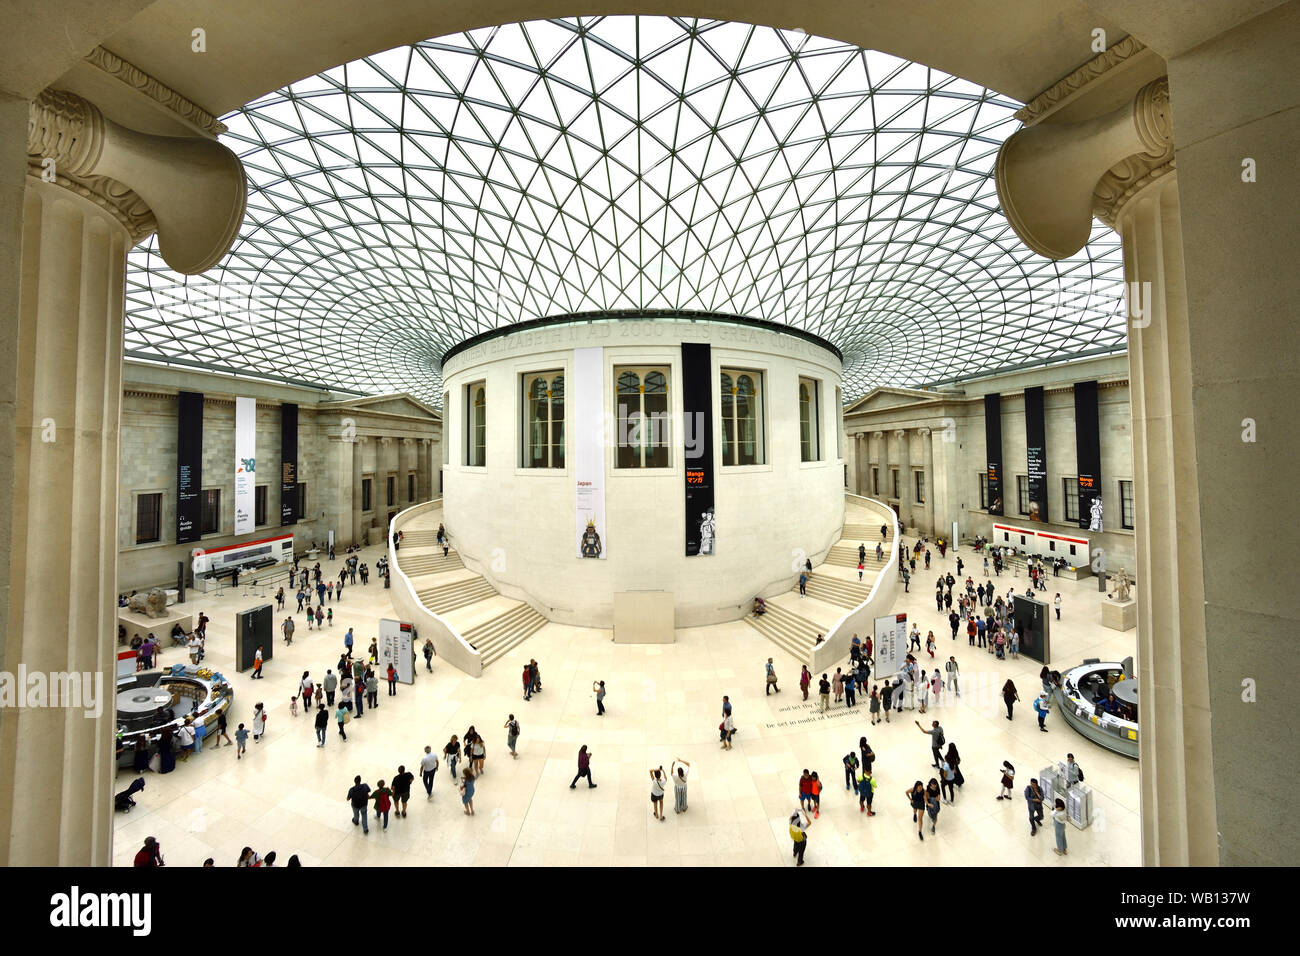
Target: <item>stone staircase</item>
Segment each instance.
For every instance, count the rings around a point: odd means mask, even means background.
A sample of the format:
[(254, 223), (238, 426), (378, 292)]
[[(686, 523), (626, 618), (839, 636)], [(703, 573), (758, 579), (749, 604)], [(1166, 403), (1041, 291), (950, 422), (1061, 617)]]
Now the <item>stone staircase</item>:
[(498, 593), (487, 580), (480, 576), (476, 575), (471, 578), (458, 581), (448, 584), (418, 590), (417, 595), (423, 604), (431, 610), (441, 613), (470, 605), (486, 599), (498, 596)]
[(812, 658), (812, 650), (818, 633), (825, 635), (828, 628), (769, 601), (766, 612), (761, 616), (748, 615), (744, 620), (801, 663), (808, 664)]
[(398, 565), (409, 577), (413, 577), (465, 568), (464, 562), (458, 552), (451, 550), (445, 558), (440, 550), (425, 554), (406, 554), (404, 549), (397, 551)]
[[(814, 574), (808, 578), (806, 585), (807, 596), (845, 608), (853, 608), (867, 599), (875, 576), (868, 578), (864, 575), (864, 581), (849, 581), (826, 574)], [(797, 582), (792, 589), (792, 593), (798, 594)]]
[(873, 549), (875, 544), (880, 541), (883, 547), (885, 543), (880, 536), (880, 525), (873, 526), (862, 524), (844, 524), (841, 538), (866, 544), (869, 550)]
[(528, 604), (521, 602), (515, 607), (465, 632), (462, 636), (482, 654), (482, 662), (485, 667), (499, 659), (546, 624), (548, 620)]
[(436, 530), (424, 529), (415, 529), (409, 530), (403, 529), (403, 535), (401, 544), (403, 548), (410, 548), (437, 547)]

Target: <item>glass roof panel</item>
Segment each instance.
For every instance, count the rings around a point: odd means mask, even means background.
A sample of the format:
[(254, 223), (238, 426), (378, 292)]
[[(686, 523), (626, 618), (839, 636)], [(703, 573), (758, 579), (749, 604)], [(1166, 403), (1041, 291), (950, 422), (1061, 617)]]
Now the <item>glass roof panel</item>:
[(231, 253), (206, 276), (184, 277), (168, 271), (152, 238), (130, 253), (126, 294), (128, 354), (367, 392), (406, 391), (435, 406), (441, 402), (440, 355), (450, 346), (487, 329), (563, 313), (652, 308), (719, 311), (787, 323), (825, 336), (845, 353), (844, 397), (850, 401), (874, 386), (938, 383), (1014, 366), (1124, 350), (1123, 273), (1118, 236), (1095, 223), (1091, 242), (1075, 256), (1055, 264), (1032, 254), (1015, 237), (999, 208), (992, 170), (1000, 143), (1018, 128), (1014, 102), (959, 78), (835, 40), (738, 23), (659, 17), (586, 17), (499, 26), (393, 49), (294, 83), (225, 117), (225, 141), (244, 161), (250, 188), (247, 215)]

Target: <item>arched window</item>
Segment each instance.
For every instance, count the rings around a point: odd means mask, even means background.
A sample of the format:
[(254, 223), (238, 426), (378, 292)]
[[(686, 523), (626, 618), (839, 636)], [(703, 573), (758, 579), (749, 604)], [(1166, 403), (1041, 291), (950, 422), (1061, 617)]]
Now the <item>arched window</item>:
[(524, 378), (523, 466), (527, 468), (564, 468), (564, 378), (560, 372), (529, 373)]
[(801, 461), (808, 462), (820, 460), (819, 433), (818, 384), (813, 379), (800, 378), (798, 390), (801, 452)]
[(762, 376), (761, 372), (723, 369), (720, 380), (723, 442), (722, 465), (751, 465), (764, 463), (762, 403)]
[(617, 433), (616, 438), (616, 468), (665, 468), (669, 466), (669, 394), (667, 370), (662, 368), (616, 368)]
[(466, 443), (466, 466), (485, 467), (486, 459), (486, 394), (485, 383), (479, 382), (466, 387), (467, 398), (466, 407), (467, 412)]

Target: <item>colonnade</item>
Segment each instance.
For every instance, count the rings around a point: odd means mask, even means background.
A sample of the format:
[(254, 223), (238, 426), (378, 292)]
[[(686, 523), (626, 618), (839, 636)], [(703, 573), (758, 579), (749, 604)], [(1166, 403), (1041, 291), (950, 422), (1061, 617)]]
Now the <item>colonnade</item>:
[[(937, 533), (935, 525), (934, 492), (936, 481), (932, 429), (926, 426), (880, 431), (864, 431), (849, 433), (854, 442), (856, 493), (884, 501), (895, 507), (901, 521), (909, 531), (916, 529), (932, 534)], [(923, 476), (922, 493), (918, 499), (915, 477), (918, 473)], [(898, 488), (894, 489), (893, 474), (896, 469), (898, 476)], [(879, 479), (873, 482), (873, 474)]]

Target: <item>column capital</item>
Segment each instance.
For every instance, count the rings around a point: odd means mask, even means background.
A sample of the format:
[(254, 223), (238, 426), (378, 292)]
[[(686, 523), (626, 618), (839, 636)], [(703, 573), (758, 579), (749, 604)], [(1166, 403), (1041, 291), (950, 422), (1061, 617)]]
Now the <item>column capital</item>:
[(232, 151), (213, 139), (151, 135), (116, 124), (87, 99), (65, 90), (45, 90), (29, 104), (27, 146), (29, 176), (56, 184), (112, 213), (135, 243), (157, 230), (161, 255), (172, 269), (185, 274), (199, 274), (212, 266), (229, 250), (242, 223), (247, 189), (242, 164)]
[(995, 168), (998, 195), (1009, 223), (1025, 244), (1038, 254), (1053, 260), (1069, 257), (1087, 244), (1094, 215), (1113, 225), (1126, 202), (1142, 188), (1174, 171), (1172, 120), (1167, 77), (1161, 77), (1146, 84), (1122, 107), (1084, 122), (1065, 124), (1043, 123), (1014, 133), (1000, 148)]
[(884, 437), (884, 431), (874, 431), (871, 436), (878, 441)]
[(386, 447), (394, 442), (394, 438), (387, 436), (379, 436), (376, 440), (380, 445)]
[(922, 426), (917, 429), (918, 435), (923, 438), (929, 437), (931, 433), (931, 429), (927, 426)]
[(895, 429), (893, 432), (895, 439), (900, 441), (906, 438), (907, 433), (907, 429), (903, 429)]

